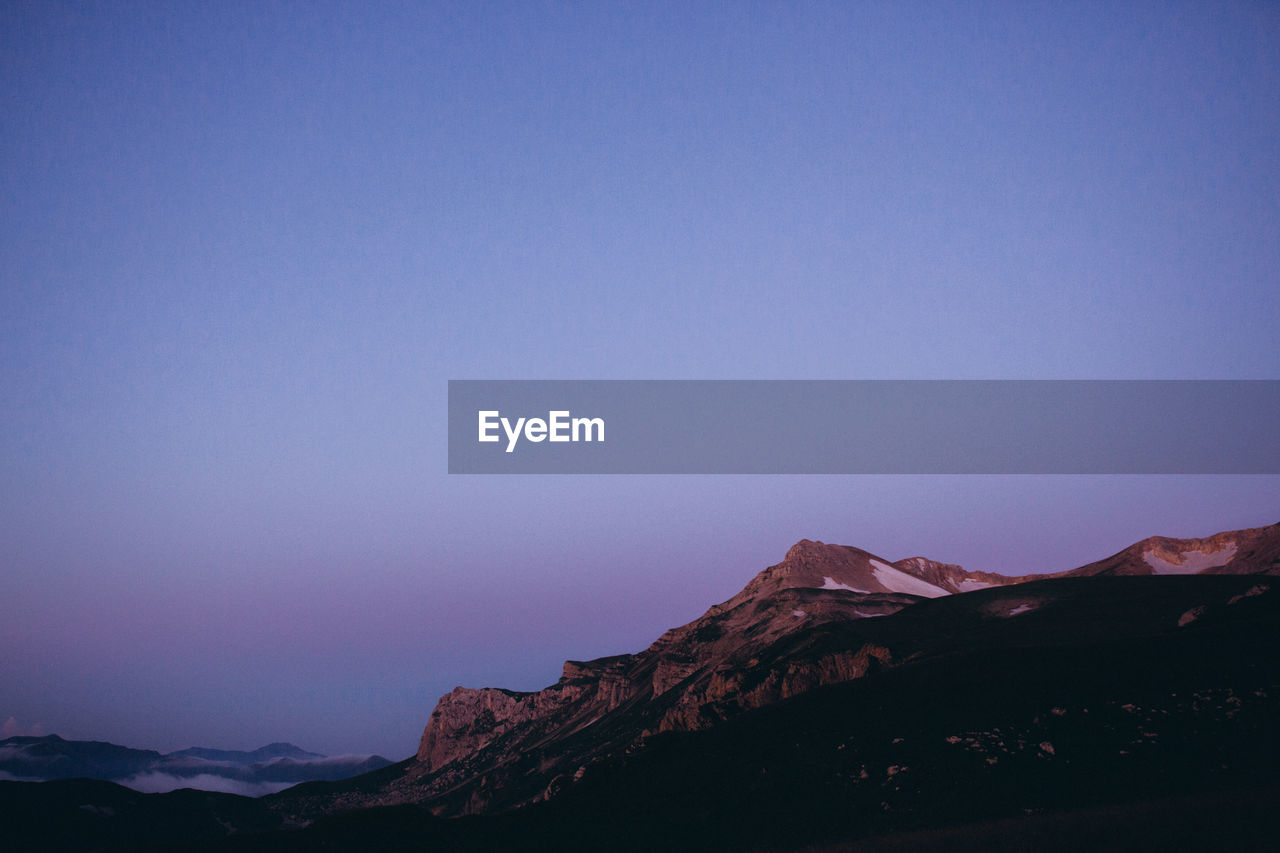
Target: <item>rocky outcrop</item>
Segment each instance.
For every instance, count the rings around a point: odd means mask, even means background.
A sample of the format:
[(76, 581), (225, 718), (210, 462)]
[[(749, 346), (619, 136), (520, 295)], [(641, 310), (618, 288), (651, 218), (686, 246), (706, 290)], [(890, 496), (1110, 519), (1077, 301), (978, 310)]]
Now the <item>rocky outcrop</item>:
[(625, 655), (588, 662), (566, 661), (561, 679), (553, 686), (537, 692), (520, 692), (491, 688), (474, 689), (458, 687), (441, 698), (432, 713), (422, 736), (416, 758), (419, 775), (432, 774), (460, 758), (478, 755), (497, 740), (513, 741), (535, 730), (560, 730), (590, 710), (598, 715), (612, 711), (636, 693), (635, 685), (627, 674), (634, 657)]
[(697, 730), (719, 722), (735, 713), (768, 705), (809, 691), (821, 686), (852, 680), (891, 662), (892, 656), (888, 648), (868, 643), (856, 651), (843, 651), (826, 654), (811, 660), (780, 660), (765, 666), (746, 669), (725, 666), (719, 668), (705, 681), (686, 691), (677, 703), (665, 713), (658, 726), (658, 732)]
[(898, 561), (894, 565), (902, 570), (953, 593), (969, 592), (992, 586), (1001, 586), (1018, 582), (1023, 579), (990, 572), (966, 570), (959, 565), (943, 563), (917, 556)]
[(532, 702), (521, 702), (529, 696), (492, 688), (475, 689), (458, 687), (441, 698), (432, 713), (422, 736), (416, 758), (425, 773), (437, 770), (458, 757), (479, 751), (513, 727), (533, 717)]

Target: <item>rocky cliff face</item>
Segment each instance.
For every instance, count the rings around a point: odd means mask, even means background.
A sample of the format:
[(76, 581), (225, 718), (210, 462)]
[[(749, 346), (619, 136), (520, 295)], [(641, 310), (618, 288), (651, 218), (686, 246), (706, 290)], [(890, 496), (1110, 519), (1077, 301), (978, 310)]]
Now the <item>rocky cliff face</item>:
[[(995, 589), (1051, 576), (1007, 577), (917, 557), (891, 562), (860, 549), (803, 540), (790, 549), (783, 561), (760, 572), (742, 591), (690, 623), (667, 631), (645, 651), (588, 661), (567, 661), (559, 682), (537, 692), (457, 688), (442, 698), (428, 719), (416, 757), (399, 776), (373, 794), (350, 793), (327, 801), (324, 808), (420, 801), (442, 815), (499, 810), (552, 796), (599, 758), (635, 750), (656, 733), (704, 729), (737, 714), (828, 685), (852, 680), (911, 657), (920, 648), (896, 620), (877, 620), (938, 598)], [(1280, 525), (1189, 540), (1148, 538), (1103, 561), (1056, 576), (1084, 577), (1109, 574), (1280, 573)], [(1041, 602), (1001, 596), (977, 608), (1004, 619), (1035, 609)]]
[[(646, 651), (588, 662), (568, 661), (558, 683), (535, 693), (458, 688), (441, 699), (424, 730), (416, 760), (419, 779), (438, 773), (452, 782), (479, 763), (496, 766), (514, 751), (528, 751), (571, 736), (624, 707), (644, 718), (639, 734), (706, 727), (736, 711), (765, 705), (824, 684), (860, 677), (869, 668), (891, 662), (889, 649), (873, 645), (808, 656), (789, 653), (784, 661), (771, 661), (769, 651), (785, 638), (823, 623), (846, 622), (891, 614), (924, 597), (939, 597), (973, 584), (975, 588), (993, 583), (960, 568), (919, 559), (893, 564), (860, 549), (805, 540), (792, 547), (782, 562), (763, 571), (738, 595), (709, 609), (699, 620), (667, 631)], [(1002, 583), (1009, 579), (983, 574)]]
[(414, 765), (397, 786), (396, 795), (419, 802), (450, 794), (439, 805), (444, 813), (482, 811), (497, 805), (488, 793), (520, 787), (512, 758), (538, 756), (526, 775), (545, 780), (540, 790), (524, 789), (521, 799), (536, 799), (546, 794), (547, 780), (574, 772), (598, 752), (631, 748), (656, 732), (698, 730), (747, 709), (763, 706), (822, 685), (855, 678), (875, 667), (892, 663), (888, 648), (870, 643), (851, 649), (806, 648), (803, 642), (781, 649), (807, 628), (829, 623), (845, 623), (896, 612), (917, 599), (900, 593), (854, 594), (842, 589), (788, 588), (758, 597), (741, 597), (712, 608), (698, 620), (667, 632), (644, 652), (587, 662), (567, 661), (559, 682), (537, 692), (458, 688), (441, 698), (424, 731)]

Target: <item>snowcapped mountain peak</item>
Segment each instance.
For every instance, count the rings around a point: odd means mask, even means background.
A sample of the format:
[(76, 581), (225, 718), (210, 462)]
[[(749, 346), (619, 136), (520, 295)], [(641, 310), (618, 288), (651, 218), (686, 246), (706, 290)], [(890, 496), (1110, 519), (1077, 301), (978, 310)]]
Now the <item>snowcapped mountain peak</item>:
[(893, 593), (931, 598), (1011, 583), (1014, 579), (992, 573), (968, 571), (957, 565), (938, 562), (919, 556), (893, 562), (867, 551), (849, 546), (827, 544), (816, 540), (802, 539), (790, 548), (782, 562), (763, 570), (732, 602), (775, 593), (783, 589), (804, 588), (824, 590), (842, 590), (850, 593), (867, 595)]

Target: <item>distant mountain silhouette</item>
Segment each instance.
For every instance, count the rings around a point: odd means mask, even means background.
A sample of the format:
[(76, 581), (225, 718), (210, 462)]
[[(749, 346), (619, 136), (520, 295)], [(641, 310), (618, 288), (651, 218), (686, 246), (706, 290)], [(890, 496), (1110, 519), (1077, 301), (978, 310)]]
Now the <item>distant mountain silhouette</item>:
[(138, 750), (103, 742), (66, 740), (56, 735), (39, 737), (13, 737), (0, 741), (0, 772), (15, 780), (36, 781), (83, 778), (113, 781), (148, 792), (188, 787), (216, 790), (247, 790), (245, 786), (262, 786), (261, 794), (303, 781), (337, 780), (385, 767), (391, 762), (379, 756), (344, 756), (331, 758), (285, 743), (274, 743), (249, 752), (193, 748), (165, 754), (150, 750)]
[(268, 761), (278, 758), (286, 758), (302, 761), (326, 758), (321, 754), (309, 752), (289, 743), (276, 742), (252, 751), (219, 750), (195, 747), (178, 751), (169, 754), (175, 756), (187, 756), (212, 761), (248, 764)]

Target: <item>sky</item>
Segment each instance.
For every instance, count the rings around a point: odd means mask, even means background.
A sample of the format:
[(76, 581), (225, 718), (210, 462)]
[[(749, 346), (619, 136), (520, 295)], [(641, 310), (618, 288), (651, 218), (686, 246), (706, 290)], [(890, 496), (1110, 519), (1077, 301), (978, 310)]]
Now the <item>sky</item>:
[[(0, 6), (0, 716), (8, 732), (39, 731), (168, 751), (193, 746), (248, 750), (275, 740), (330, 754), (411, 755), (436, 699), (456, 685), (537, 689), (557, 680), (562, 662), (636, 650), (733, 594), (801, 537), (857, 546), (891, 560), (917, 555), (1010, 574), (1075, 568), (1151, 535), (1192, 536), (1280, 522), (1280, 476), (608, 476), (472, 477), (446, 474), (446, 392), (448, 379), (1280, 379), (1280, 7), (1270, 3), (174, 3), (54, 1)], [(1152, 430), (1178, 414), (1152, 411)]]

